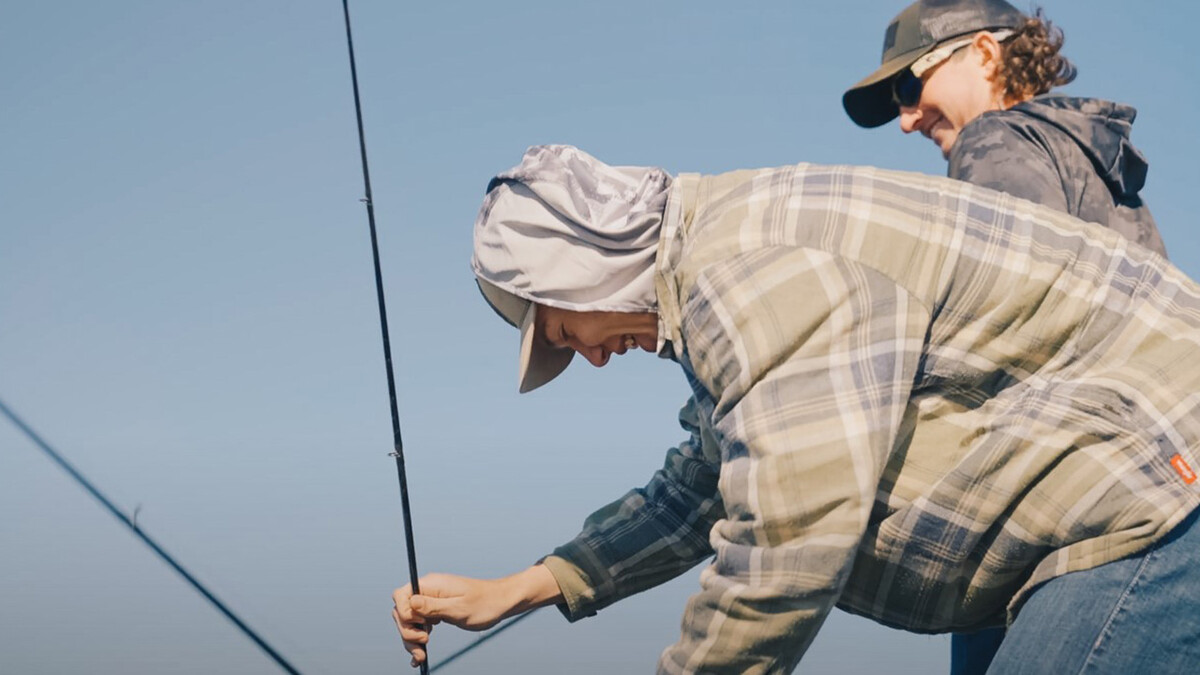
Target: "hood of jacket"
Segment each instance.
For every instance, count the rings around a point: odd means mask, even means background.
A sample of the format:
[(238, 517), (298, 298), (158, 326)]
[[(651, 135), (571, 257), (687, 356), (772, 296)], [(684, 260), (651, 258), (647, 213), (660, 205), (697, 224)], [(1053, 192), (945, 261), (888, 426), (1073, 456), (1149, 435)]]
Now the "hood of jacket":
[(1097, 173), (1104, 179), (1110, 190), (1116, 197), (1133, 197), (1144, 186), (1148, 168), (1148, 161), (1130, 142), (1129, 135), (1137, 113), (1134, 107), (1096, 99), (1050, 95), (1037, 97), (1012, 108), (1051, 125), (1063, 131), (1078, 145), (1093, 164)]

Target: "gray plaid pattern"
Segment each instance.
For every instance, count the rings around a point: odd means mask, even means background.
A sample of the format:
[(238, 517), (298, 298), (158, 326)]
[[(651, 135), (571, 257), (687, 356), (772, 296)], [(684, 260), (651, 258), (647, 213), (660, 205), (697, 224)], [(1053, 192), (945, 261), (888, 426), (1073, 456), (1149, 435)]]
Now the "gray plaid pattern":
[(1104, 228), (1001, 193), (948, 179), (859, 167), (803, 165), (709, 176), (682, 175), (673, 187), (658, 256), (660, 326), (695, 391), (679, 418), (691, 439), (669, 452), (664, 466), (648, 484), (590, 516), (581, 534), (545, 561), (565, 592), (567, 616), (573, 620), (674, 576), (711, 556), (685, 612), (681, 640), (665, 650), (658, 668), (663, 673), (785, 673), (794, 668), (833, 604), (896, 627), (931, 633), (1001, 624), (1039, 582), (1139, 552), (1167, 533), (1200, 502), (1200, 484), (1189, 484), (1171, 462), (1200, 465), (1200, 288), (1159, 256)]

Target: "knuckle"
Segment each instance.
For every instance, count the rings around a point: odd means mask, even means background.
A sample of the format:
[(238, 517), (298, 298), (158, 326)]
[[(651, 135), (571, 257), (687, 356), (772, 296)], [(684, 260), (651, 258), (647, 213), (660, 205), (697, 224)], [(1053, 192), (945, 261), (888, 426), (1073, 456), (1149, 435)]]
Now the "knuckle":
[(402, 628), (401, 633), (404, 640), (409, 643), (416, 644), (427, 644), (429, 638), (427, 634), (421, 631)]

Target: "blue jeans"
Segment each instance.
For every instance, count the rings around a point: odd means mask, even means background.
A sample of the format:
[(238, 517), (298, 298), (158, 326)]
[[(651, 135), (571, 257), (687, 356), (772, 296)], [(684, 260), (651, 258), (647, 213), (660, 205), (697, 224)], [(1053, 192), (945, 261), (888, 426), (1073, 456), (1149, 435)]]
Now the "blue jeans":
[(1200, 509), (1181, 522), (1168, 536), (1143, 553), (1086, 571), (1067, 574), (1043, 584), (1031, 594), (1007, 633), (1000, 629), (953, 637), (951, 674), (956, 675), (1086, 675), (1189, 675), (1200, 672), (1200, 524)]
[(952, 635), (951, 644), (951, 675), (983, 675), (993, 660), (1005, 636), (1005, 627), (995, 627), (972, 633), (957, 633)]

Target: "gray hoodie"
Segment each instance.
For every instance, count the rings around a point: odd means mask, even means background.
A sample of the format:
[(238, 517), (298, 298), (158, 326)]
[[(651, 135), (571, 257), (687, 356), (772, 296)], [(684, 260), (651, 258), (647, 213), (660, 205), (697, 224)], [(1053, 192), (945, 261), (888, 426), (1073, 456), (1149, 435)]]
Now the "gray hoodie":
[(1007, 110), (987, 112), (965, 126), (950, 151), (948, 177), (999, 190), (1110, 227), (1136, 242), (1165, 256), (1165, 248), (1151, 213), (1138, 194), (1146, 179), (1148, 162), (1130, 142), (1129, 133), (1137, 111), (1132, 107), (1095, 99), (1045, 95), (1017, 105)]

